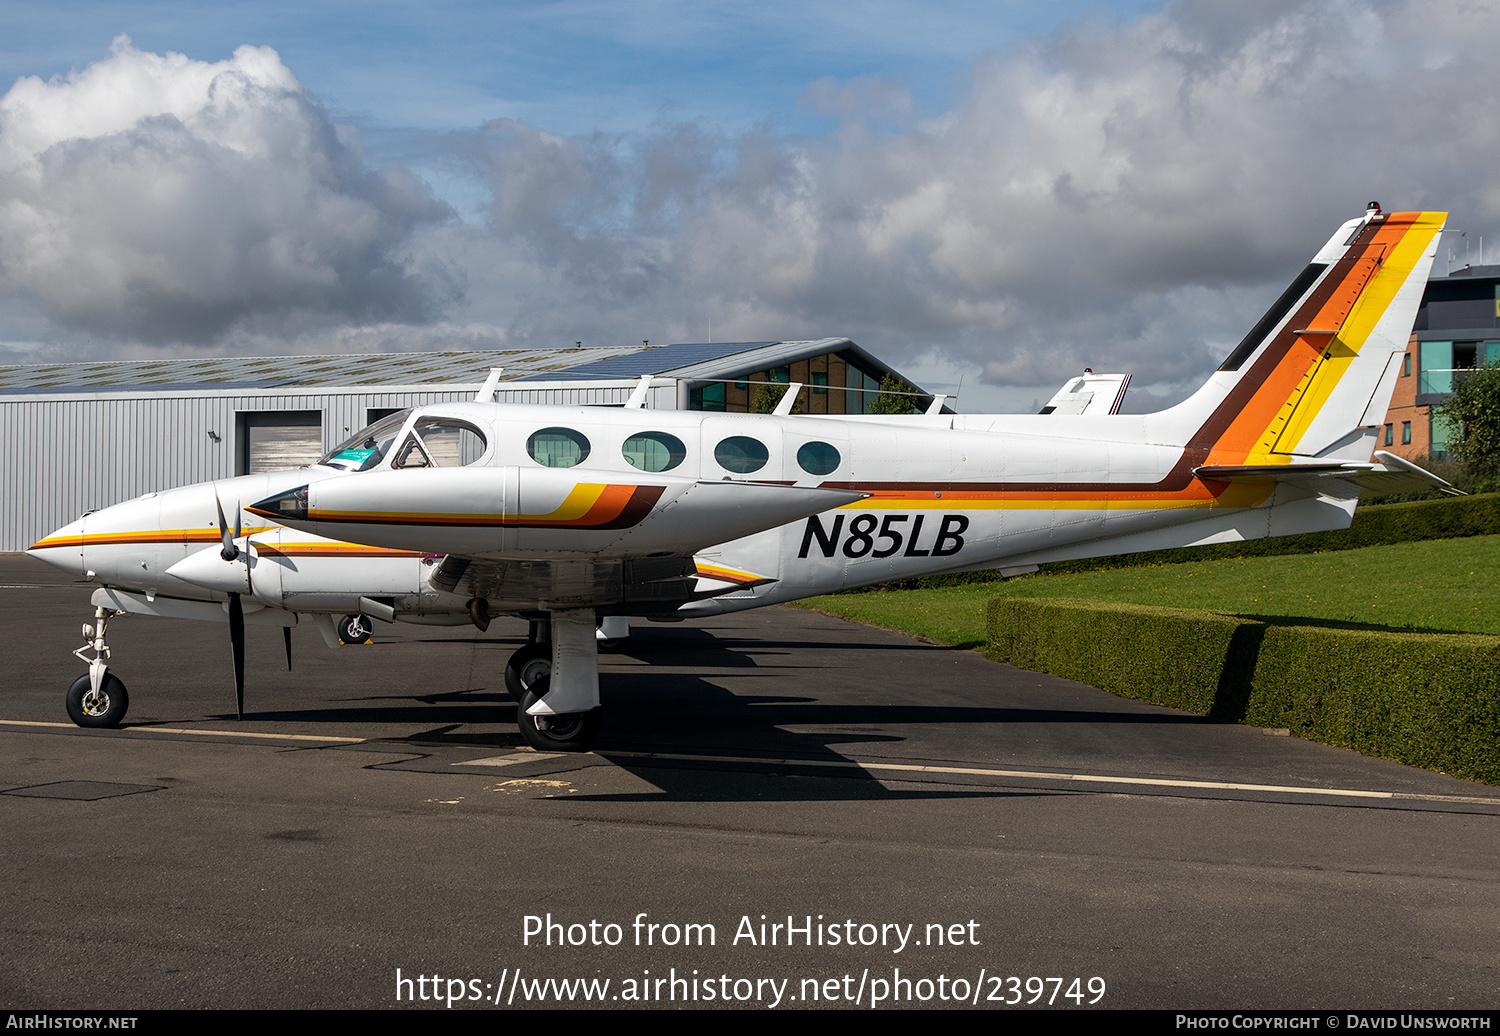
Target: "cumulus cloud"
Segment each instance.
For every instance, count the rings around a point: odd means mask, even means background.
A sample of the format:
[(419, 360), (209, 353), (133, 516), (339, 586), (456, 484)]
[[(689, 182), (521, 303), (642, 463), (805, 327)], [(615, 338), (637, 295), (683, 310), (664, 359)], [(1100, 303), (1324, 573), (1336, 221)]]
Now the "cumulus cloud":
[(414, 270), (406, 250), (412, 229), (447, 217), (448, 212), (412, 174), (398, 168), (372, 172), (271, 48), (246, 47), (217, 63), (140, 52), (121, 36), (108, 57), (65, 78), (19, 80), (0, 100), (0, 290), (23, 298), (60, 328), (144, 343), (211, 343), (233, 329), (309, 321), (426, 320), (454, 289), (436, 270)]
[(769, 338), (844, 333), (897, 361), (936, 349), (1002, 385), (1051, 386), (1085, 365), (1134, 370), (1139, 382), (1184, 385), (1206, 374), (1333, 228), (1376, 197), (1389, 207), (1451, 207), (1465, 220), (1494, 220), (1500, 195), (1489, 172), (1500, 159), (1493, 60), (1500, 24), (1494, 8), (1451, 0), (1285, 2), (1276, 4), (1180, 3), (1130, 23), (1086, 20), (1020, 51), (979, 61), (966, 90), (942, 117), (919, 121), (896, 83), (816, 81), (804, 100), (841, 121), (824, 137), (720, 139), (695, 126), (668, 126), (634, 137), (565, 139), (515, 122), (491, 125), (475, 136), (469, 159), (493, 187), (488, 238), (479, 246), (520, 292), (485, 291), (483, 275), (470, 267), (472, 292), (488, 298), (490, 318), (541, 337), (566, 340), (615, 329), (615, 338), (701, 336), (712, 319), (716, 338)]
[(1182, 0), (1134, 21), (1091, 19), (975, 64), (946, 112), (923, 116), (898, 82), (812, 79), (801, 101), (834, 124), (822, 135), (732, 134), (690, 121), (664, 121), (647, 133), (566, 137), (510, 119), (442, 138), (485, 202), (480, 220), (456, 222), (409, 172), (373, 172), (271, 50), (244, 48), (218, 65), (139, 53), (120, 42), (110, 57), (62, 81), (21, 80), (0, 102), (0, 290), (26, 297), (54, 325), (147, 342), (194, 341), (216, 348), (432, 348), (445, 341), (518, 345), (699, 340), (749, 340), (847, 335), (892, 361), (1011, 387), (1021, 406), (1085, 366), (1135, 372), (1135, 384), (1165, 401), (1207, 374), (1335, 227), (1377, 198), (1389, 208), (1444, 207), (1475, 237), (1500, 215), (1500, 120), (1494, 115), (1500, 11), (1468, 0)]

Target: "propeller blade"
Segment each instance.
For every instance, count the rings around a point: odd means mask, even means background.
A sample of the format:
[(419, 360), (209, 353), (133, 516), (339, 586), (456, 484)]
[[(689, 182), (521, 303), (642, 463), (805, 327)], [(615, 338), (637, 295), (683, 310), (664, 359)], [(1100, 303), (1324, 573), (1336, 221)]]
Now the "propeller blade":
[(221, 504), (215, 492), (215, 499), (219, 528), (221, 536), (221, 557), (226, 561), (233, 561), (238, 557), (239, 551), (234, 542), (234, 537), (230, 536), (227, 522)]
[(230, 593), (228, 603), (229, 622), (235, 679), (237, 717), (243, 720), (245, 633), (243, 609), (239, 593)]
[(292, 661), (291, 636), (290, 627), (282, 626), (283, 631), (288, 671), (292, 671)]

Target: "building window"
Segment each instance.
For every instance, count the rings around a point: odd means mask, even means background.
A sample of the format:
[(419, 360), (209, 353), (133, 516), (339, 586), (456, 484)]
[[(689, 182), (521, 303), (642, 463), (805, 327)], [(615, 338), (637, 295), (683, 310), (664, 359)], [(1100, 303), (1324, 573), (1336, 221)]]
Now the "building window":
[(811, 375), (814, 395), (827, 395), (828, 376), (827, 372), (813, 372)]
[(1388, 446), (1393, 444), (1393, 424), (1388, 423), (1384, 427), (1384, 445)]
[(1409, 376), (1411, 373), (1411, 355), (1409, 352), (1404, 355), (1403, 360), (1402, 376)]
[(726, 387), (722, 382), (704, 385), (690, 390), (689, 410), (722, 412), (726, 410)]
[(1402, 422), (1402, 445), (1409, 445), (1411, 442), (1411, 422)]
[(1454, 355), (1454, 343), (1450, 341), (1422, 341), (1420, 346), (1418, 395), (1452, 393), (1453, 368), (1455, 368)]

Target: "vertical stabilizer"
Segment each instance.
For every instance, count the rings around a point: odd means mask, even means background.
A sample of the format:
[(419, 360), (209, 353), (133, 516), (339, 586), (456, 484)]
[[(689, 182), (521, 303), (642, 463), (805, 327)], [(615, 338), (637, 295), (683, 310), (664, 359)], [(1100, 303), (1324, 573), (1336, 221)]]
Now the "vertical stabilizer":
[(1196, 410), (1203, 415), (1187, 445), (1209, 465), (1274, 465), (1355, 451), (1353, 432), (1383, 418), (1394, 384), (1393, 357), (1405, 351), (1446, 214), (1433, 212), (1382, 213), (1373, 203), (1365, 217), (1344, 224), (1226, 360), (1207, 386), (1182, 406), (1186, 417)]

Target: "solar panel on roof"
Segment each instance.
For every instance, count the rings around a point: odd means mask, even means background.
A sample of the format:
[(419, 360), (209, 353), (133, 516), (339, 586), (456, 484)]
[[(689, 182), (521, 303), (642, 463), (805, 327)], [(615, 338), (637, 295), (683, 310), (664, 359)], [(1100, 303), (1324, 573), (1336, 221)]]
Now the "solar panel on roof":
[[(733, 343), (683, 343), (638, 350), (624, 355), (582, 363), (549, 373), (548, 378), (556, 380), (578, 380), (603, 377), (610, 378), (626, 378), (658, 373), (693, 364), (718, 359), (753, 349), (775, 344), (774, 342), (737, 342)], [(538, 380), (536, 375), (522, 380)]]

